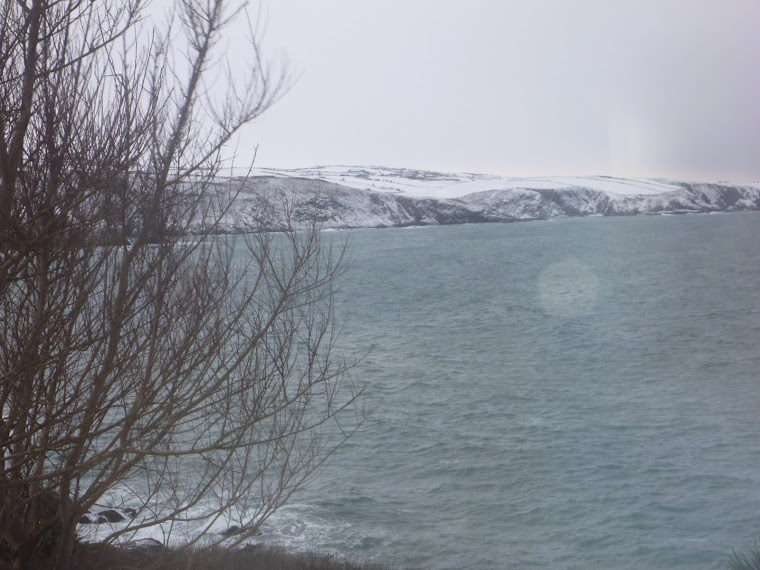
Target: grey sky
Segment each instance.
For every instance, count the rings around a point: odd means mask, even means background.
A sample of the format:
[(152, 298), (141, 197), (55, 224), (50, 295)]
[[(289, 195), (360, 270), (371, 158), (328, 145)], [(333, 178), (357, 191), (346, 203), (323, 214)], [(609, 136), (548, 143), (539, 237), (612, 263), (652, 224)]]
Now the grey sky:
[(760, 0), (268, 0), (262, 9), (267, 21), (264, 52), (276, 59), (283, 51), (299, 78), (289, 93), (243, 136), (238, 151), (242, 158), (259, 142), (258, 167), (289, 167), (328, 164), (366, 164), (515, 175), (593, 175), (694, 177), (739, 180), (760, 179)]

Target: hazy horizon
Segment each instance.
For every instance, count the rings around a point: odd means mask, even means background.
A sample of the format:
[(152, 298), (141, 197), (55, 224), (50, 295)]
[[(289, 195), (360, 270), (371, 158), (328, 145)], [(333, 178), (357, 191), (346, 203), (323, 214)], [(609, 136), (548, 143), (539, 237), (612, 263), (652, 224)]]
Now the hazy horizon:
[[(476, 0), (466, 3), (453, 0), (319, 0), (271, 0), (261, 3), (261, 43), (266, 61), (287, 61), (296, 79), (291, 90), (236, 141), (237, 164), (249, 162), (258, 144), (257, 167), (290, 168), (323, 165), (370, 165), (511, 176), (596, 175), (748, 181), (760, 179), (760, 38), (756, 24), (760, 19), (760, 1), (730, 0), (719, 3), (708, 0), (530, 0)], [(229, 36), (220, 41), (220, 53), (234, 71), (245, 69), (244, 46)]]

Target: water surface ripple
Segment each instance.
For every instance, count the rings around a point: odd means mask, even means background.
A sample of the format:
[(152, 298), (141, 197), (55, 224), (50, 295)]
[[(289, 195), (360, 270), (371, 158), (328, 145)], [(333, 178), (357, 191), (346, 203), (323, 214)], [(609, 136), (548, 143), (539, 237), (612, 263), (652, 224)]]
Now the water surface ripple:
[(342, 348), (361, 352), (373, 347), (356, 372), (368, 384), (366, 424), (313, 482), (267, 524), (263, 536), (301, 547), (332, 550), (356, 559), (374, 559), (408, 567), (450, 568), (723, 569), (732, 548), (747, 548), (760, 532), (760, 437), (760, 212), (715, 215), (554, 220), (550, 222), (353, 231), (350, 238), (353, 264), (339, 286), (339, 313), (345, 320)]

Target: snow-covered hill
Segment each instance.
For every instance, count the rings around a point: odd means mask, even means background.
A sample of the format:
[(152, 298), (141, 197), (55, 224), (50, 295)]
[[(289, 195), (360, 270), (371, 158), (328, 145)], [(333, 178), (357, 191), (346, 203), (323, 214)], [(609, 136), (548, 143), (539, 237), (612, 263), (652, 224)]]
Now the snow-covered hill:
[(336, 166), (293, 170), (257, 169), (254, 175), (243, 183), (242, 190), (224, 219), (222, 231), (231, 232), (248, 231), (264, 225), (270, 228), (286, 227), (286, 210), (295, 222), (308, 218), (317, 218), (328, 228), (371, 227), (532, 220), (567, 216), (690, 213), (760, 209), (760, 183), (736, 184), (724, 182), (703, 182), (649, 179), (628, 179), (597, 176), (589, 177), (510, 178), (477, 174), (454, 174), (404, 169)]

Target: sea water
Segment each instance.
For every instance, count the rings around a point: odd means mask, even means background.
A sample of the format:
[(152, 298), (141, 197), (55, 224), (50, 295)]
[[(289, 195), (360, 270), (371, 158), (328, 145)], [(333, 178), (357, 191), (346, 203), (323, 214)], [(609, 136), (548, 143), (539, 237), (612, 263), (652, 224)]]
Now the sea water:
[(351, 266), (338, 285), (338, 318), (344, 323), (340, 351), (367, 355), (353, 372), (367, 387), (365, 403), (369, 414), (362, 428), (330, 461), (325, 469), (264, 525), (260, 539), (292, 547), (334, 552), (354, 560), (374, 560), (404, 567), (446, 568), (723, 569), (732, 549), (747, 549), (760, 532), (760, 212), (705, 215), (567, 219), (539, 222), (352, 231), (349, 235)]

